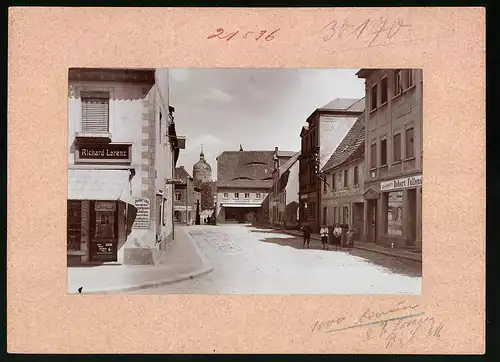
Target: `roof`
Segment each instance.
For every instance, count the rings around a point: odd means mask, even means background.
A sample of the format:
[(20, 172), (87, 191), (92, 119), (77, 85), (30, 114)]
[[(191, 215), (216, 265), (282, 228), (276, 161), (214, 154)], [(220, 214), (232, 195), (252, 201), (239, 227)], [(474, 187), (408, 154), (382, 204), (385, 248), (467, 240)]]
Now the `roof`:
[(279, 149), (278, 153), (278, 157), (293, 157), (296, 153), (296, 151), (280, 151)]
[(363, 112), (365, 107), (365, 101), (364, 103), (365, 98), (364, 97), (360, 99), (348, 98), (337, 98), (320, 108), (318, 108), (318, 111), (327, 111), (334, 110), (338, 111), (355, 112)]
[(175, 178), (178, 179), (187, 180), (191, 178), (191, 177), (184, 167), (176, 167), (175, 170)]
[(365, 129), (365, 116), (364, 112), (355, 122), (349, 131), (323, 167), (322, 171), (325, 172), (364, 155)]
[(298, 152), (297, 152), (289, 159), (278, 168), (278, 174), (281, 175), (286, 171), (293, 166), (293, 165), (298, 159), (301, 153), (300, 151)]
[[(235, 187), (264, 188), (268, 188), (272, 187), (272, 174), (274, 167), (274, 151), (223, 151), (217, 158), (217, 187)], [(277, 151), (282, 154), (278, 157), (285, 158), (293, 155), (297, 152), (285, 151)]]

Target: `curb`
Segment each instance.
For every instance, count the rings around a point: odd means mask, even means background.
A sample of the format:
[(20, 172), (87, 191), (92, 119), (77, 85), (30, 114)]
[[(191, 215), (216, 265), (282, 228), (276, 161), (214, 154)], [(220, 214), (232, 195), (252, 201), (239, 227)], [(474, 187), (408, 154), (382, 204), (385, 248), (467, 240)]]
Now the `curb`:
[[(354, 244), (353, 248), (368, 251), (385, 255), (393, 257), (398, 258), (415, 261), (420, 262), (422, 262), (422, 260), (418, 258), (408, 255), (399, 255), (388, 252), (381, 250), (376, 250), (369, 248), (368, 248)], [(275, 230), (280, 231), (286, 234), (296, 236), (301, 236), (286, 230), (275, 229)], [(320, 239), (316, 237), (311, 237), (311, 239), (318, 241), (320, 241)]]
[(132, 286), (112, 289), (107, 288), (107, 289), (85, 291), (82, 293), (66, 293), (69, 295), (81, 295), (104, 294), (114, 294), (118, 292), (122, 292), (133, 291), (157, 287), (173, 284), (204, 275), (214, 270), (213, 266), (203, 253), (201, 249), (192, 235), (187, 230), (183, 229), (182, 231), (187, 235), (193, 245), (194, 248), (203, 265), (201, 268), (193, 272), (178, 275), (174, 277), (171, 277)]

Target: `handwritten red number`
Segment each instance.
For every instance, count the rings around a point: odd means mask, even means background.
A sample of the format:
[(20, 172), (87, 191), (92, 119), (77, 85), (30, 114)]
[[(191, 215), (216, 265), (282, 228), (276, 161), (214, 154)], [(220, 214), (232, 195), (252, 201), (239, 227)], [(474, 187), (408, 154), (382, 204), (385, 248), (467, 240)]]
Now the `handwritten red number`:
[(226, 39), (226, 41), (229, 41), (230, 40), (239, 33), (239, 31), (235, 31), (237, 32), (232, 32), (234, 33), (230, 34), (229, 35), (222, 38), (220, 39)]
[(249, 34), (253, 34), (255, 32), (250, 31), (248, 32), (242, 37), (246, 39), (247, 38)]
[(275, 37), (272, 35), (274, 34), (280, 30), (279, 28), (277, 29), (266, 36), (265, 39), (267, 41), (272, 41)]
[(327, 27), (332, 32), (330, 35), (330, 36), (325, 35), (323, 38), (323, 39), (325, 42), (330, 40), (334, 36), (336, 32), (336, 28), (337, 22), (338, 21), (334, 20), (333, 21), (326, 25), (322, 30), (323, 32)]
[(220, 28), (219, 28), (217, 29), (216, 30), (217, 34), (214, 34), (207, 36), (207, 39), (211, 39), (217, 37), (220, 39), (220, 35), (224, 32), (224, 29)]
[(255, 39), (257, 42), (266, 32), (266, 30), (262, 30), (261, 32), (260, 30), (260, 35), (256, 38)]

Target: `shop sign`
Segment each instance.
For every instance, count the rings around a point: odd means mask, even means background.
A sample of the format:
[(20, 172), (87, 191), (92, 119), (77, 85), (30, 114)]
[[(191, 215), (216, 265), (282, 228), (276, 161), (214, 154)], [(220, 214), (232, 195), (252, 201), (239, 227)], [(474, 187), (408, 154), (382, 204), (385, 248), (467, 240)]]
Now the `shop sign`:
[(413, 176), (394, 180), (383, 182), (381, 182), (380, 186), (380, 190), (382, 191), (386, 191), (394, 189), (401, 189), (415, 187), (422, 186), (422, 175), (417, 175), (419, 176)]
[(91, 242), (91, 261), (117, 261), (117, 242), (111, 242), (107, 241), (105, 242)]
[(80, 145), (76, 153), (76, 162), (91, 162), (96, 163), (131, 162), (131, 144), (97, 144), (95, 145)]
[[(175, 205), (174, 208), (175, 211), (186, 211), (186, 206)], [(193, 208), (190, 206), (188, 206), (187, 209), (188, 211), (192, 211)]]
[(116, 203), (114, 202), (109, 202), (97, 201), (95, 204), (95, 211), (116, 211)]
[(151, 200), (148, 198), (135, 198), (134, 204), (137, 209), (137, 214), (133, 224), (131, 228), (142, 229), (150, 229), (150, 212)]

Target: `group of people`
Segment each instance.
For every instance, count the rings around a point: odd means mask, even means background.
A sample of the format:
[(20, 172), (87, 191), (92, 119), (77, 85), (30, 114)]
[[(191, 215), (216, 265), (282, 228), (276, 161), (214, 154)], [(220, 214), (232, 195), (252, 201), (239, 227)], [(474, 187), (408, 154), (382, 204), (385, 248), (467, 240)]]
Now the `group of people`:
[[(334, 250), (338, 250), (342, 248), (342, 234), (343, 230), (337, 222), (333, 228), (332, 235), (332, 243)], [(310, 248), (310, 240), (312, 232), (313, 231), (310, 225), (306, 222), (302, 227), (303, 237), (303, 248)], [(329, 238), (330, 235), (329, 228), (324, 224), (320, 230), (320, 234), (322, 245), (322, 249), (328, 250)], [(343, 246), (349, 247), (353, 247), (353, 237), (355, 232), (353, 229), (349, 229), (346, 233), (346, 242)]]

